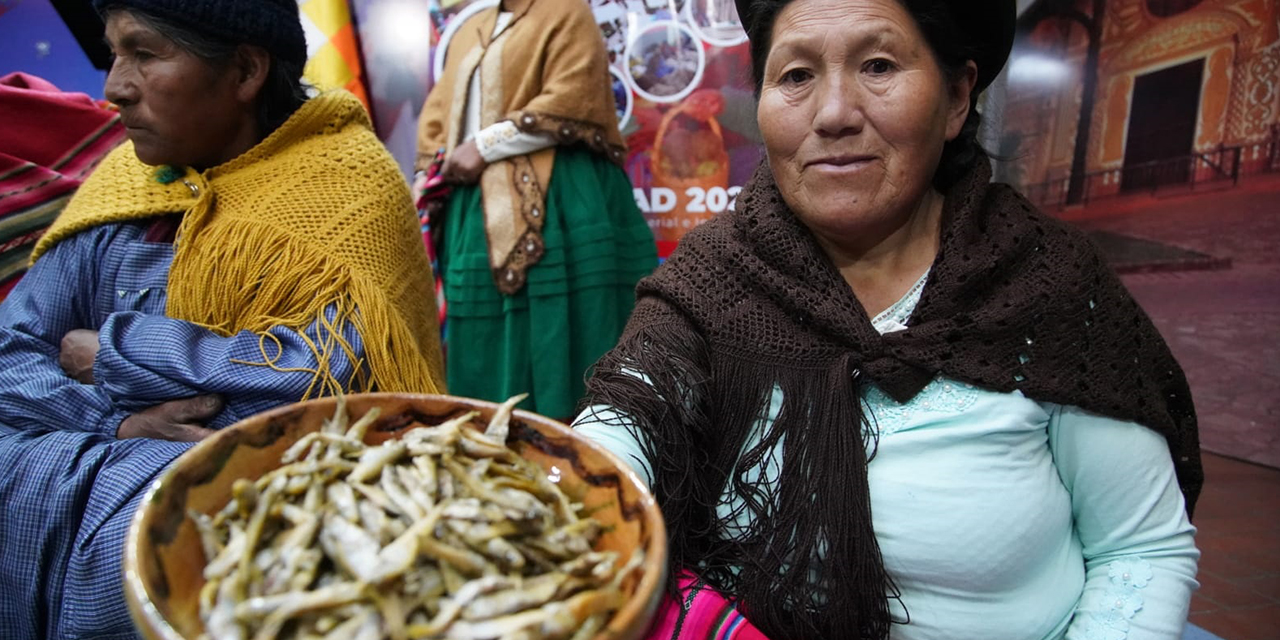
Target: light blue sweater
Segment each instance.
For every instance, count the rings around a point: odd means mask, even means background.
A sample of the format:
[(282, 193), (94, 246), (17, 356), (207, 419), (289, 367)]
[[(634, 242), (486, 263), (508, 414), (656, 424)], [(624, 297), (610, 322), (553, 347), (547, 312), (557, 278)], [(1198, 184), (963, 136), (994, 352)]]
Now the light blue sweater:
[[(1165, 440), (1151, 429), (1085, 412), (1079, 408), (1029, 400), (1017, 392), (999, 393), (939, 377), (908, 403), (898, 404), (872, 384), (863, 393), (864, 410), (874, 419), (880, 436), (876, 454), (868, 469), (874, 527), (887, 570), (901, 591), (901, 602), (890, 601), (895, 624), (890, 631), (893, 640), (1178, 640), (1186, 620), (1199, 557)], [(590, 407), (575, 421), (575, 428), (626, 461), (649, 484), (652, 470), (630, 430), (604, 424), (620, 417), (608, 407)], [(923, 287), (924, 277), (904, 298), (873, 321), (882, 333), (903, 329)], [(782, 404), (781, 392), (776, 388), (767, 412), (743, 449), (755, 446)], [(781, 451), (764, 460), (757, 472), (777, 479)], [(736, 497), (727, 492), (718, 512), (722, 518), (733, 518)], [(752, 526), (747, 515), (727, 528)]]

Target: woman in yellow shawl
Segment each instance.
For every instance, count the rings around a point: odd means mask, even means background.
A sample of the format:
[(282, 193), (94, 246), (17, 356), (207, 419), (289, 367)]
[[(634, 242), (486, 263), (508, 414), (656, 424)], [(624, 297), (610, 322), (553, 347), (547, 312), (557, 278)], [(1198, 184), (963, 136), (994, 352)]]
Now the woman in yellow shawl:
[(271, 407), (340, 390), (437, 391), (443, 388), (429, 264), (421, 246), (407, 186), (397, 166), (375, 137), (361, 103), (345, 91), (307, 98), (300, 81), (306, 46), (295, 0), (96, 0), (115, 59), (104, 92), (118, 107), (130, 141), (105, 158), (37, 247), (33, 267), (0, 307), (0, 469), (4, 563), (0, 570), (0, 630), (12, 638), (133, 638), (121, 585), (123, 538), (143, 490), (170, 461), (210, 430)]
[(426, 172), (443, 152), (442, 177), (455, 186), (445, 202), (437, 201), (430, 225), (444, 234), (438, 252), (447, 309), (448, 383), (453, 393), (499, 401), (519, 392), (531, 393), (524, 407), (554, 417), (570, 417), (584, 391), (583, 377), (589, 367), (615, 343), (633, 306), (635, 283), (656, 266), (656, 251), (651, 234), (635, 203), (632, 189), (620, 165), (626, 154), (618, 126), (603, 40), (588, 4), (580, 0), (503, 0), (499, 6), (478, 13), (459, 28), (447, 47), (444, 71), (429, 95), (420, 118), (417, 168)]

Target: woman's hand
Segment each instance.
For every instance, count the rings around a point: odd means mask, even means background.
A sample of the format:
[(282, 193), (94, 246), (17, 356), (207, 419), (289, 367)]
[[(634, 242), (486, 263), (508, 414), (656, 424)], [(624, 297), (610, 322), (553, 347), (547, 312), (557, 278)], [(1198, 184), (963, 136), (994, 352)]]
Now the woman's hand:
[(68, 376), (84, 384), (94, 384), (93, 370), (94, 362), (99, 349), (98, 332), (84, 329), (77, 329), (69, 332), (62, 338), (59, 355), (59, 363), (61, 367)]
[(183, 442), (194, 442), (211, 435), (214, 431), (203, 426), (222, 411), (224, 404), (218, 395), (204, 395), (184, 399), (169, 401), (134, 414), (125, 419), (118, 428), (116, 435), (118, 439), (138, 438), (140, 437)]
[(458, 184), (472, 184), (478, 181), (487, 164), (481, 155), (474, 140), (469, 140), (456, 148), (445, 160), (442, 173), (446, 181)]

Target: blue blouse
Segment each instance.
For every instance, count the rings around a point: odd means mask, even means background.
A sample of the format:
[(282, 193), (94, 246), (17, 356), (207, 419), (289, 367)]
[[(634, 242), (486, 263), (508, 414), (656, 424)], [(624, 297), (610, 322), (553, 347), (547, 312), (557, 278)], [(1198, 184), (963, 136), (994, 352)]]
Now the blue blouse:
[[(279, 342), (266, 341), (267, 355), (277, 356), (276, 368), (246, 364), (265, 360), (260, 336), (246, 332), (225, 338), (195, 325), (165, 316), (166, 288), (173, 249), (162, 218), (150, 222), (104, 225), (68, 238), (43, 255), (0, 306), (0, 470), (0, 502), (4, 507), (0, 529), (0, 636), (8, 638), (136, 638), (123, 597), (121, 559), (128, 524), (148, 483), (191, 444), (148, 439), (116, 440), (115, 433), (123, 419), (138, 410), (170, 400), (208, 393), (220, 393), (227, 404), (210, 426), (220, 428), (255, 413), (301, 399), (310, 384), (316, 359), (299, 332), (279, 326), (270, 332)], [(98, 330), (100, 349), (93, 366), (96, 383), (88, 386), (66, 376), (58, 364), (60, 341), (68, 331), (79, 328)], [(351, 380), (352, 364), (340, 353), (328, 361), (335, 379)], [(348, 326), (344, 334), (359, 356), (362, 351), (358, 335)], [(305, 330), (316, 341), (315, 327)]]

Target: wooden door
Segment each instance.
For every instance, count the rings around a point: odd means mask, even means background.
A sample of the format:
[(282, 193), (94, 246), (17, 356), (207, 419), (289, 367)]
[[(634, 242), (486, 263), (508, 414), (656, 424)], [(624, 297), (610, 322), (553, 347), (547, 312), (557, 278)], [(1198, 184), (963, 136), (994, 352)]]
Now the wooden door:
[(1130, 112), (1121, 189), (1127, 191), (1155, 188), (1163, 185), (1186, 183), (1191, 175), (1192, 151), (1201, 95), (1204, 58), (1139, 76), (1135, 80)]

